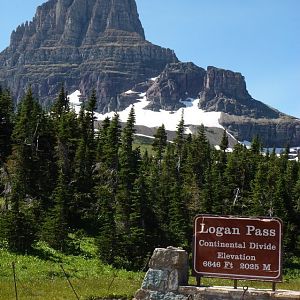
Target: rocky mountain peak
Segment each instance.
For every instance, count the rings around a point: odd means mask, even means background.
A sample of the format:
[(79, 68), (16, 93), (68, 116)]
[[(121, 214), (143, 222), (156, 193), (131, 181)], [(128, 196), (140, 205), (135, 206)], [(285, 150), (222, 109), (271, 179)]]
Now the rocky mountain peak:
[(35, 49), (41, 47), (70, 46), (74, 46), (91, 45), (99, 42), (106, 36), (118, 36), (123, 35), (135, 36), (138, 38), (145, 39), (143, 27), (140, 22), (136, 4), (134, 0), (50, 0), (37, 8), (36, 14), (32, 21), (19, 26), (11, 35), (11, 49), (16, 50)]
[(30, 84), (34, 92), (45, 106), (51, 105), (58, 93), (63, 82), (67, 90), (71, 93), (79, 89), (85, 97), (95, 88), (98, 99), (98, 111), (105, 111), (116, 108), (118, 95), (138, 83), (158, 75), (165, 68), (166, 64), (179, 61), (173, 51), (152, 44), (145, 40), (144, 31), (140, 21), (135, 0), (49, 0), (37, 8), (37, 12), (32, 21), (21, 25), (12, 33), (10, 46), (0, 53), (0, 84), (5, 85), (12, 90), (17, 101), (21, 99)]
[(216, 97), (224, 96), (230, 98), (242, 100), (247, 100), (251, 99), (251, 97), (246, 89), (246, 85), (245, 80), (241, 73), (231, 71), (218, 68), (211, 66), (207, 66), (207, 75), (205, 78), (203, 95), (206, 100), (210, 100)]

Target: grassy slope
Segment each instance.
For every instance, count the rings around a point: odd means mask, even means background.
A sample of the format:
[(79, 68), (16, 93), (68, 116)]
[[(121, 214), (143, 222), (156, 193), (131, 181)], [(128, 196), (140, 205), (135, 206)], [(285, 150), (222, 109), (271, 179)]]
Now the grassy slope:
[[(144, 275), (142, 272), (138, 273), (117, 270), (109, 266), (102, 264), (97, 258), (96, 250), (92, 239), (81, 239), (80, 245), (81, 255), (79, 256), (65, 255), (48, 247), (42, 243), (37, 244), (35, 248), (35, 256), (31, 255), (14, 255), (5, 250), (0, 250), (0, 300), (5, 300), (16, 299), (15, 296), (12, 265), (15, 261), (19, 299), (36, 300), (76, 299), (68, 283), (60, 266), (62, 264), (80, 298), (84, 300), (91, 300), (99, 298), (97, 297), (121, 296), (131, 299), (135, 292), (141, 285)], [(300, 290), (300, 258), (295, 258), (285, 276), (284, 283), (278, 285), (278, 289), (283, 289)], [(226, 280), (204, 278), (202, 282), (205, 285), (233, 285), (232, 281)], [(266, 283), (239, 281), (238, 286), (245, 286), (271, 289), (271, 283)], [(190, 284), (195, 285), (195, 279), (191, 277)]]
[(14, 283), (13, 279), (12, 262), (15, 262), (16, 270), (19, 299), (35, 300), (76, 299), (60, 266), (62, 264), (70, 280), (81, 299), (92, 299), (92, 296), (96, 296), (119, 295), (131, 298), (139, 287), (142, 281), (144, 274), (140, 273), (127, 272), (123, 270), (116, 270), (109, 266), (101, 264), (97, 258), (92, 243), (88, 240), (83, 240), (82, 246), (82, 256), (66, 256), (40, 243), (36, 248), (36, 256), (28, 255), (25, 256), (12, 254), (5, 250), (0, 250), (0, 300), (6, 300), (15, 299)]

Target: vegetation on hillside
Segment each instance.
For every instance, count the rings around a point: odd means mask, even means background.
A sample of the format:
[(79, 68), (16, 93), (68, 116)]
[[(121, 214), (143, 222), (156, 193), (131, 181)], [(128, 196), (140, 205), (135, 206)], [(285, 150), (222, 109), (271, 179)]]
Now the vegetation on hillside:
[[(0, 248), (0, 264), (1, 268), (0, 279), (0, 300), (6, 300), (15, 299), (15, 290), (12, 263), (14, 263), (15, 268), (16, 288), (19, 299), (34, 300), (76, 299), (75, 292), (80, 299), (87, 300), (105, 298), (132, 299), (135, 292), (140, 286), (144, 275), (142, 272), (133, 272), (122, 270), (118, 270), (108, 265), (101, 263), (97, 256), (97, 248), (92, 238), (83, 238), (79, 236), (75, 236), (71, 234), (69, 238), (76, 247), (76, 255), (67, 255), (50, 247), (44, 242), (38, 242), (33, 245), (31, 254), (25, 255), (15, 254), (8, 251), (3, 244)], [(74, 290), (70, 287), (69, 280)]]
[(9, 91), (0, 90), (0, 192), (2, 196), (0, 203), (0, 242), (6, 244), (11, 252), (32, 253), (37, 242), (45, 242), (52, 248), (68, 253), (76, 253), (76, 247), (70, 238), (70, 234), (80, 234), (96, 238), (98, 255), (102, 262), (121, 268), (139, 270), (145, 265), (154, 248), (172, 245), (191, 250), (193, 217), (200, 213), (281, 217), (284, 223), (284, 254), (286, 259), (300, 254), (300, 164), (295, 161), (289, 161), (287, 151), (278, 157), (273, 153), (261, 154), (261, 142), (255, 137), (250, 150), (237, 143), (232, 153), (227, 152), (228, 142), (225, 132), (219, 150), (212, 148), (206, 138), (203, 125), (194, 136), (184, 134), (184, 119), (179, 122), (175, 140), (171, 143), (167, 142), (164, 126), (159, 127), (154, 137), (151, 154), (147, 151), (141, 152), (134, 142), (135, 111), (131, 109), (126, 126), (121, 130), (118, 113), (111, 120), (106, 119), (96, 131), (94, 125), (96, 100), (94, 92), (77, 116), (71, 107), (63, 87), (50, 112), (46, 114), (29, 89), (15, 113)]

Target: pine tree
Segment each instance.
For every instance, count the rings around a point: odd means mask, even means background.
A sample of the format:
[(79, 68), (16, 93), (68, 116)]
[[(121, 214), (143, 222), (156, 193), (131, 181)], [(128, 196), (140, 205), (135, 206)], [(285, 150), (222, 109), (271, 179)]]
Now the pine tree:
[(90, 213), (92, 209), (94, 201), (94, 196), (92, 192), (94, 186), (93, 177), (93, 170), (95, 166), (96, 156), (96, 147), (94, 127), (94, 112), (96, 104), (96, 99), (95, 92), (93, 92), (85, 107), (82, 108), (79, 119), (79, 124), (81, 133), (80, 136), (74, 162), (75, 166), (75, 172), (74, 176), (75, 186), (73, 199), (70, 204), (71, 222), (76, 228), (89, 227), (90, 219)]
[(62, 90), (55, 104), (56, 108), (59, 113), (51, 115), (56, 133), (55, 146), (56, 172), (55, 185), (49, 198), (49, 206), (42, 225), (40, 235), (41, 238), (57, 249), (67, 250), (67, 240), (66, 238), (71, 224), (70, 215), (70, 206), (74, 191), (74, 160), (79, 137), (78, 130), (78, 124), (77, 117), (74, 111), (70, 110), (68, 100), (63, 90)]
[(193, 169), (196, 176), (198, 187), (201, 188), (204, 182), (205, 175), (205, 171), (209, 165), (210, 161), (210, 145), (206, 137), (205, 130), (204, 126), (203, 125), (199, 126), (199, 127), (195, 137), (193, 138), (191, 149), (192, 153)]
[(7, 197), (10, 189), (11, 184), (11, 180), (7, 164), (7, 159), (11, 153), (12, 149), (12, 138), (11, 138), (13, 130), (14, 124), (14, 120), (13, 103), (12, 99), (8, 90), (2, 90), (0, 85), (0, 192), (3, 196), (5, 201), (5, 209), (8, 209), (8, 201)]
[(108, 131), (110, 124), (110, 120), (107, 116), (107, 118), (105, 118), (101, 125), (99, 129), (99, 132), (97, 138), (96, 161), (98, 162), (103, 162), (104, 160), (104, 146), (107, 142), (108, 138)]
[(64, 251), (68, 250), (68, 238), (69, 228), (68, 223), (69, 205), (71, 196), (70, 189), (67, 178), (65, 178), (64, 174), (60, 173), (57, 186), (53, 193), (53, 200), (54, 206), (49, 210), (47, 214), (44, 222), (42, 226), (41, 239), (47, 242), (52, 248), (59, 250)]
[[(40, 107), (34, 99), (30, 88), (25, 97), (21, 103), (19, 110), (17, 114), (16, 122), (12, 136), (13, 140), (13, 151), (10, 160), (13, 162), (9, 170), (12, 178), (11, 193), (10, 197), (11, 209), (7, 219), (7, 239), (12, 250), (19, 251), (29, 251), (37, 233), (35, 225), (34, 219), (33, 209), (36, 205), (40, 207), (39, 199), (40, 197), (37, 184), (42, 174), (38, 172), (40, 170), (39, 159), (39, 134), (41, 130), (40, 124), (43, 113)], [(40, 210), (38, 210), (37, 215), (40, 215)]]
[(98, 200), (96, 212), (97, 212), (97, 224), (94, 225), (98, 228), (97, 240), (97, 244), (100, 258), (103, 262), (110, 264), (114, 264), (116, 255), (117, 257), (116, 248), (116, 243), (117, 239), (116, 234), (115, 211), (114, 202), (114, 196), (112, 190), (107, 183), (106, 185), (102, 184), (95, 187), (95, 194)]
[(95, 183), (94, 192), (96, 199), (96, 205), (94, 209), (97, 222), (95, 226), (98, 230), (97, 237), (97, 241), (100, 258), (105, 262), (116, 265), (118, 259), (117, 234), (117, 230), (115, 213), (116, 209), (116, 197), (118, 189), (119, 153), (121, 131), (120, 130), (119, 115), (116, 113), (111, 121), (107, 118), (105, 119), (99, 132), (97, 150), (97, 165), (95, 170), (94, 179)]
[(267, 206), (268, 202), (268, 194), (267, 196), (268, 187), (266, 177), (268, 173), (268, 167), (266, 163), (262, 162), (259, 166), (254, 179), (252, 182), (252, 204), (250, 207), (250, 214), (256, 216), (267, 216), (269, 207)]
[(247, 209), (247, 192), (249, 191), (248, 186), (250, 186), (250, 180), (248, 183), (248, 172), (250, 168), (247, 163), (249, 162), (248, 159), (247, 150), (244, 146), (240, 144), (236, 144), (234, 147), (234, 151), (228, 157), (228, 161), (224, 175), (225, 177), (225, 185), (226, 187), (224, 195), (223, 211), (222, 214), (243, 214)]
[(156, 157), (160, 167), (163, 156), (163, 154), (167, 144), (167, 135), (164, 124), (161, 124), (163, 125), (159, 127), (154, 135), (154, 140), (152, 144), (153, 149), (156, 153)]
[(229, 144), (228, 139), (227, 133), (225, 129), (223, 132), (223, 135), (220, 143), (220, 147), (221, 151), (225, 152), (228, 147)]
[(135, 130), (134, 126), (135, 122), (135, 115), (134, 108), (132, 107), (129, 114), (127, 122), (123, 130), (122, 135), (122, 141), (120, 150), (119, 171), (119, 184), (117, 198), (116, 215), (116, 219), (118, 223), (120, 231), (124, 233), (128, 232), (129, 228), (129, 219), (131, 203), (131, 193), (133, 189), (133, 184), (136, 178), (137, 178), (138, 162), (140, 159), (139, 153), (133, 150), (133, 143)]
[(152, 201), (160, 232), (160, 239), (158, 240), (158, 244), (163, 247), (169, 244), (171, 240), (169, 232), (169, 222), (170, 224), (169, 213), (171, 200), (174, 195), (176, 165), (175, 154), (174, 156), (175, 149), (174, 145), (170, 143), (166, 148), (166, 152), (162, 161), (162, 170), (160, 175), (157, 171), (157, 169), (153, 168), (151, 169), (154, 171), (151, 175), (151, 180), (149, 188), (150, 188)]
[(255, 154), (260, 154), (262, 150), (262, 146), (261, 142), (259, 138), (260, 137), (256, 135), (253, 139), (251, 143), (251, 152)]
[(121, 142), (121, 134), (119, 116), (118, 114), (115, 114), (111, 121), (108, 129), (107, 130), (107, 138), (106, 142), (103, 147), (103, 160), (110, 171), (116, 173), (119, 167), (119, 149)]
[(227, 154), (222, 151), (213, 151), (211, 161), (211, 165), (207, 173), (210, 174), (208, 179), (205, 180), (206, 186), (210, 186), (211, 192), (210, 191), (211, 199), (207, 200), (211, 202), (211, 209), (213, 214), (221, 214), (224, 210), (224, 203), (225, 187), (224, 185), (225, 181), (225, 177), (224, 173), (226, 168), (227, 158)]
[(60, 119), (60, 118), (64, 113), (69, 111), (70, 109), (70, 107), (68, 97), (66, 92), (65, 91), (64, 85), (62, 85), (59, 95), (57, 99), (53, 105), (51, 109), (51, 116), (55, 119)]
[(183, 112), (182, 111), (181, 119), (177, 126), (176, 135), (174, 141), (175, 149), (175, 153), (177, 161), (177, 167), (180, 171), (182, 160), (183, 149), (185, 141), (184, 131), (185, 133), (184, 120)]
[(5, 162), (7, 158), (11, 153), (11, 137), (13, 129), (13, 120), (14, 116), (13, 107), (13, 103), (12, 98), (8, 90), (4, 91), (1, 90), (0, 95), (0, 166)]
[(129, 222), (129, 235), (127, 241), (128, 242), (127, 246), (128, 260), (132, 262), (132, 268), (137, 270), (140, 269), (149, 250), (147, 246), (147, 224), (147, 218), (151, 212), (148, 206), (147, 199), (148, 201), (147, 192), (147, 188), (144, 179), (143, 174), (140, 174), (140, 177), (135, 180), (131, 196), (132, 200), (130, 209)]

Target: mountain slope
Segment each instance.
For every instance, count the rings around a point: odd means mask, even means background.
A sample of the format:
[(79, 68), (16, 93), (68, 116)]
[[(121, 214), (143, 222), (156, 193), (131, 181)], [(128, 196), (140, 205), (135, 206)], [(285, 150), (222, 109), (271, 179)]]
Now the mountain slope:
[(33, 20), (20, 26), (12, 33), (10, 46), (0, 54), (0, 83), (9, 87), (14, 92), (18, 102), (30, 84), (33, 90), (44, 105), (49, 105), (58, 92), (63, 82), (68, 90), (73, 91), (79, 88), (85, 96), (93, 89), (96, 89), (98, 98), (98, 110), (105, 111), (116, 108), (117, 94), (128, 89), (134, 84), (156, 75), (162, 71), (167, 63), (178, 61), (173, 51), (156, 46), (145, 40), (144, 31), (140, 22), (135, 1), (131, 0), (50, 0), (39, 7)]
[[(84, 99), (95, 89), (97, 94), (97, 111), (103, 115), (115, 111), (125, 111), (132, 104), (142, 107), (137, 118), (142, 120), (140, 125), (156, 127), (163, 123), (175, 123), (174, 118), (182, 115), (180, 109), (185, 108), (185, 123), (192, 126), (203, 123), (207, 126), (225, 128), (238, 140), (250, 140), (258, 134), (266, 147), (282, 147), (288, 144), (292, 146), (300, 146), (300, 120), (284, 114), (251, 97), (247, 90), (244, 77), (239, 73), (210, 66), (206, 70), (191, 63), (179, 62), (174, 51), (151, 44), (145, 38), (144, 30), (140, 21), (135, 0), (49, 0), (38, 8), (35, 16), (32, 21), (21, 25), (12, 33), (9, 47), (0, 53), (0, 84), (8, 87), (12, 91), (17, 102), (21, 99), (29, 85), (44, 106), (50, 106), (56, 97), (63, 83), (70, 94), (79, 89)], [(211, 121), (204, 112), (211, 112)], [(146, 96), (140, 97), (143, 92)], [(161, 112), (158, 116), (155, 112)], [(218, 116), (217, 122), (214, 116)]]
[[(128, 105), (138, 102), (137, 94), (142, 92), (146, 95), (144, 109), (156, 111), (161, 113), (150, 118), (152, 125), (148, 124), (148, 118), (142, 118), (140, 125), (153, 126), (156, 120), (158, 127), (161, 123), (166, 110), (170, 115), (164, 117), (166, 124), (172, 123), (173, 127), (169, 126), (168, 130), (177, 130), (173, 117), (177, 116), (177, 125), (180, 119), (182, 107), (184, 110), (185, 123), (190, 126), (203, 124), (208, 127), (226, 128), (238, 141), (251, 141), (256, 134), (260, 137), (265, 147), (275, 147), (296, 146), (300, 145), (300, 120), (284, 114), (273, 108), (251, 97), (247, 90), (245, 80), (242, 74), (231, 71), (213, 67), (209, 67), (205, 70), (191, 63), (170, 63), (155, 80), (149, 80), (133, 87), (130, 92), (122, 93), (119, 98), (119, 111), (123, 111)], [(193, 111), (192, 115), (187, 111)], [(139, 112), (141, 115), (146, 114)]]

